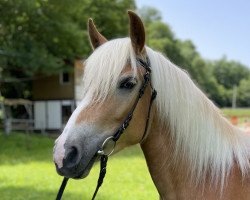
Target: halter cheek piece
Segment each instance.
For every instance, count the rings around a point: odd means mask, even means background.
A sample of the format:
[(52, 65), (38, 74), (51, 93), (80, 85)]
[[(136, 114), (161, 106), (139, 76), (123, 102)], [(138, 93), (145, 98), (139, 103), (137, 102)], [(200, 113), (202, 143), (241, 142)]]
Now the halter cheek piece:
[[(150, 103), (148, 111), (144, 133), (142, 137), (141, 141), (143, 140), (147, 132), (150, 116), (152, 104), (154, 99), (156, 98), (157, 94), (156, 90), (152, 87), (151, 82), (151, 67), (150, 62), (148, 57), (146, 57), (146, 61), (144, 61), (140, 58), (136, 58), (137, 63), (141, 66), (147, 71), (144, 75), (144, 81), (140, 88), (139, 93), (132, 107), (127, 116), (121, 125), (116, 131), (114, 135), (109, 137), (105, 139), (101, 147), (101, 149), (96, 152), (96, 156), (100, 156), (100, 171), (98, 180), (96, 188), (92, 198), (92, 200), (94, 200), (98, 191), (102, 184), (106, 173), (106, 169), (108, 158), (113, 152), (117, 141), (123, 133), (125, 129), (129, 126), (129, 124), (133, 116), (133, 113), (140, 99), (143, 95), (146, 88), (149, 83), (152, 90), (152, 91)], [(68, 178), (64, 177), (63, 181), (57, 195), (56, 200), (61, 200), (62, 195), (67, 183), (68, 179)]]

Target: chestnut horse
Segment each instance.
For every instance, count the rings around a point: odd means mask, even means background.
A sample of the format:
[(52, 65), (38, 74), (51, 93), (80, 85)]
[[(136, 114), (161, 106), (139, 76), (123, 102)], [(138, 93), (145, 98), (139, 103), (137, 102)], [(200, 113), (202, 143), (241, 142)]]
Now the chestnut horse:
[[(56, 141), (54, 149), (54, 160), (58, 174), (71, 178), (83, 178), (87, 176), (94, 163), (99, 157), (96, 153), (106, 138), (111, 137), (122, 123), (133, 106), (143, 81), (145, 70), (137, 61), (139, 58), (145, 61), (149, 58), (152, 70), (151, 77), (151, 86), (157, 90), (158, 94), (152, 105), (150, 118), (147, 123), (152, 88), (148, 84), (135, 109), (130, 124), (116, 144), (115, 153), (126, 147), (139, 143), (144, 153), (151, 176), (162, 200), (192, 200), (199, 199), (213, 200), (218, 199), (225, 200), (250, 199), (249, 159), (250, 149), (250, 137), (246, 133), (230, 124), (223, 116), (219, 110), (192, 81), (187, 73), (172, 63), (164, 56), (145, 45), (145, 33), (142, 21), (135, 13), (129, 10), (130, 28), (130, 38), (116, 39), (109, 41), (98, 32), (91, 18), (89, 22), (89, 37), (94, 51), (85, 62), (84, 73), (83, 99), (71, 116), (63, 132)], [(148, 122), (148, 126), (145, 136), (144, 131)]]

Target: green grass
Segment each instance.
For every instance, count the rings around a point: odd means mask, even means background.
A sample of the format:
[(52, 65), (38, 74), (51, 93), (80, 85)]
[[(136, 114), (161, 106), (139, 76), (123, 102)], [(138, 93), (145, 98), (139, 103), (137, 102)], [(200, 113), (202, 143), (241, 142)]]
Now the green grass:
[(248, 109), (245, 108), (243, 109), (238, 108), (240, 109), (233, 109), (225, 108), (227, 109), (222, 109), (223, 113), (227, 116), (231, 117), (235, 116), (240, 117), (250, 117), (250, 108)]
[[(3, 200), (46, 200), (55, 199), (57, 192), (63, 178), (57, 175), (52, 159), (52, 151), (54, 140), (44, 136), (15, 133), (5, 137), (0, 131), (0, 199)], [(108, 165), (108, 169), (104, 183), (97, 196), (96, 200), (120, 200), (133, 199), (137, 200), (154, 199), (158, 199), (158, 195), (148, 172), (141, 150), (137, 145), (126, 149), (110, 158)], [(93, 193), (95, 188), (99, 170), (99, 165), (95, 165), (90, 174), (85, 180), (69, 180), (63, 199), (68, 200), (91, 199)]]

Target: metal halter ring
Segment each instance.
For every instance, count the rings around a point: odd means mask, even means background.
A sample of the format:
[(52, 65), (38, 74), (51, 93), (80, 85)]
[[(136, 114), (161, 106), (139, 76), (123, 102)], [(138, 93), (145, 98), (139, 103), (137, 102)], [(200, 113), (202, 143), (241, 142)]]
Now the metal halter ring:
[(113, 136), (109, 136), (111, 137), (106, 138), (103, 143), (101, 149), (97, 151), (97, 155), (103, 156), (101, 155), (110, 156), (112, 154), (115, 148), (116, 143), (113, 139), (115, 138)]

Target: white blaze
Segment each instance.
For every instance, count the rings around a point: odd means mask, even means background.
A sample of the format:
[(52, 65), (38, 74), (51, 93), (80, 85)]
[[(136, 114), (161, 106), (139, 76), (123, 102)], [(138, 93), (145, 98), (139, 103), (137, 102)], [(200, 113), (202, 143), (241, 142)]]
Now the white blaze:
[(65, 156), (65, 150), (64, 146), (67, 138), (70, 137), (70, 133), (74, 132), (75, 123), (77, 118), (80, 113), (90, 102), (91, 98), (89, 97), (85, 97), (80, 103), (79, 105), (72, 114), (65, 127), (62, 134), (56, 139), (55, 144), (54, 150), (54, 154), (53, 158), (55, 163), (57, 164), (58, 168), (62, 168), (63, 166), (63, 160)]

